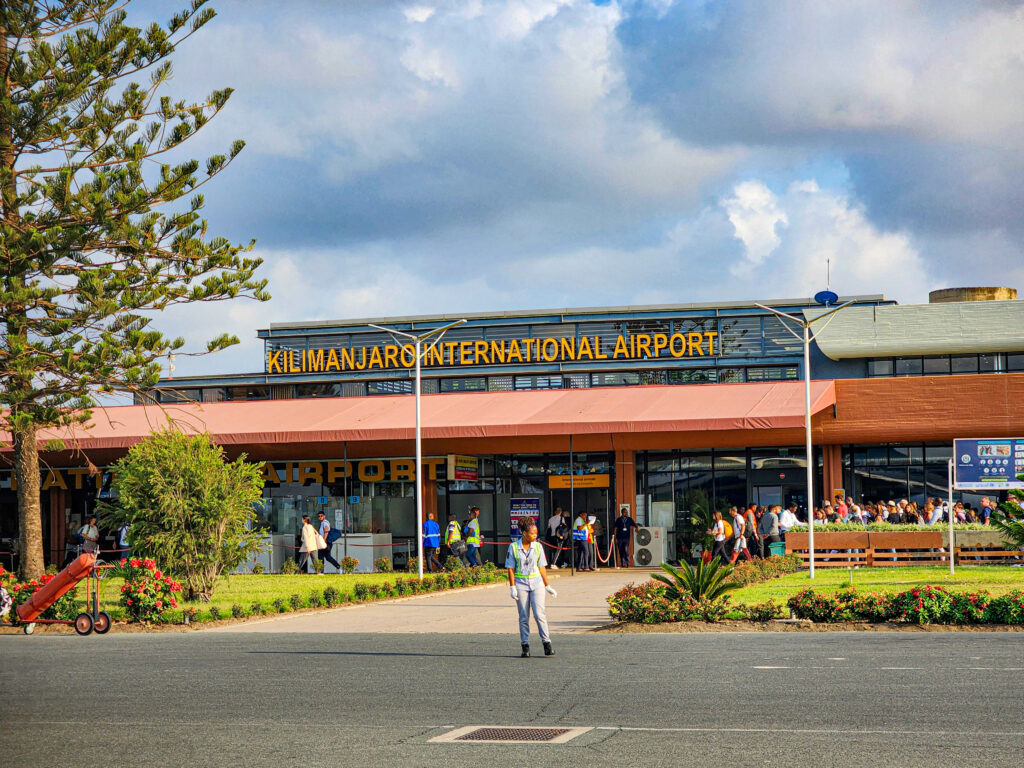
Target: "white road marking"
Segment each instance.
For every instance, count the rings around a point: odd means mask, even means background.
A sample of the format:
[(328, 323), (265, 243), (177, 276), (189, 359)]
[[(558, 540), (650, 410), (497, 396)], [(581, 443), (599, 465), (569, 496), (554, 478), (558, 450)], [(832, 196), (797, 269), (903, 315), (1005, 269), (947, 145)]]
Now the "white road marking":
[(753, 666), (754, 669), (768, 670), (787, 669), (791, 669), (794, 667), (786, 666)]
[(847, 659), (844, 657), (828, 657), (828, 659), (826, 660), (833, 661), (844, 661)]

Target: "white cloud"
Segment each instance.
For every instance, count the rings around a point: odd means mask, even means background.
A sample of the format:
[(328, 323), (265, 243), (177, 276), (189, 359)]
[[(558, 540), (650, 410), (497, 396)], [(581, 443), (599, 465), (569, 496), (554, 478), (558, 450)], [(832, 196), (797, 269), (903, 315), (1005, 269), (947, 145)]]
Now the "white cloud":
[(436, 8), (425, 6), (410, 6), (403, 10), (404, 17), (411, 23), (423, 23), (430, 19), (436, 12)]
[(730, 267), (733, 275), (748, 275), (768, 258), (781, 242), (776, 228), (788, 224), (787, 215), (778, 207), (778, 199), (764, 183), (759, 181), (747, 181), (739, 184), (733, 189), (734, 196), (724, 200), (723, 205), (734, 228), (736, 237), (744, 244), (744, 258)]
[[(791, 183), (782, 196), (777, 198), (761, 181), (744, 182), (734, 189), (734, 196), (722, 202), (736, 235), (745, 245), (744, 259), (732, 269), (734, 274), (748, 279), (747, 288), (757, 288), (761, 294), (809, 296), (824, 288), (831, 269), (831, 287), (842, 295), (887, 292), (895, 293), (902, 301), (924, 300), (934, 278), (930, 277), (920, 254), (906, 232), (881, 232), (867, 217), (863, 208), (843, 192), (822, 189), (814, 179)], [(777, 223), (786, 223), (785, 229), (776, 228)]]

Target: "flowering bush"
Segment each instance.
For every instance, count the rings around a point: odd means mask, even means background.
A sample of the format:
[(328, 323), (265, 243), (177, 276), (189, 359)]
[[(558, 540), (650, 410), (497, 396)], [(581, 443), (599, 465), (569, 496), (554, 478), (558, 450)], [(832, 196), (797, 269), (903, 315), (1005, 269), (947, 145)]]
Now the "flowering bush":
[(1015, 625), (1024, 624), (1024, 592), (1016, 589), (1006, 594), (992, 599), (987, 606), (987, 621), (994, 623)]
[(895, 594), (890, 600), (889, 617), (895, 621), (904, 621), (917, 624), (940, 623), (952, 623), (948, 620), (952, 617), (952, 601), (948, 592), (942, 588), (927, 585)]
[(805, 588), (790, 597), (787, 602), (789, 609), (796, 618), (809, 620), (821, 623), (830, 623), (838, 620), (843, 609), (837, 596), (817, 593), (812, 588)]
[[(8, 592), (12, 601), (10, 612), (7, 618), (12, 624), (18, 624), (19, 620), (16, 611), (17, 607), (28, 601), (35, 593), (44, 587), (55, 578), (54, 574), (43, 574), (40, 578), (25, 582), (17, 582), (13, 573), (6, 571), (0, 566), (0, 581)], [(73, 620), (79, 612), (76, 596), (76, 590), (73, 589), (60, 598), (42, 613), (39, 618), (55, 620)]]
[(124, 609), (129, 621), (158, 622), (162, 620), (167, 612), (178, 607), (177, 599), (182, 589), (181, 584), (162, 573), (153, 559), (122, 558), (114, 573), (124, 579), (119, 602)]
[(795, 572), (802, 566), (802, 560), (795, 554), (781, 556), (774, 556), (737, 563), (730, 574), (730, 579), (738, 582), (744, 586), (763, 582), (782, 575)]
[(343, 574), (352, 574), (359, 565), (359, 560), (351, 556), (345, 556), (341, 561), (341, 569)]
[(696, 600), (690, 596), (684, 595), (675, 600), (665, 597), (666, 585), (653, 581), (638, 585), (629, 584), (607, 598), (610, 616), (619, 621), (650, 624), (699, 620), (717, 622), (724, 618), (729, 609), (727, 597), (717, 600)]
[(385, 573), (392, 573), (394, 570), (391, 560), (386, 556), (382, 556), (374, 561), (374, 568), (376, 572)]
[(991, 600), (990, 594), (986, 591), (957, 593), (950, 594), (951, 604), (948, 624), (975, 624), (990, 621), (988, 610)]
[(748, 620), (758, 622), (765, 622), (770, 621), (778, 617), (780, 606), (770, 599), (768, 601), (756, 604), (739, 606), (739, 610)]

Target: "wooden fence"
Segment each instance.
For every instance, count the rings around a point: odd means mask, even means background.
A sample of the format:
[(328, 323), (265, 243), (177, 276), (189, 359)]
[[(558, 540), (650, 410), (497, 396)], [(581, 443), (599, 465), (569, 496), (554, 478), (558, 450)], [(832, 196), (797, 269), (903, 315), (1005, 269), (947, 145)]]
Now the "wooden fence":
[[(934, 531), (895, 531), (889, 532), (856, 531), (852, 532), (821, 532), (815, 534), (815, 567), (906, 566), (949, 565), (949, 555), (942, 532)], [(955, 563), (974, 564), (1013, 563), (1024, 564), (1024, 552), (1008, 550), (1001, 546), (956, 546), (955, 551)], [(791, 531), (785, 537), (786, 553), (799, 555), (806, 567), (809, 561), (808, 533)]]

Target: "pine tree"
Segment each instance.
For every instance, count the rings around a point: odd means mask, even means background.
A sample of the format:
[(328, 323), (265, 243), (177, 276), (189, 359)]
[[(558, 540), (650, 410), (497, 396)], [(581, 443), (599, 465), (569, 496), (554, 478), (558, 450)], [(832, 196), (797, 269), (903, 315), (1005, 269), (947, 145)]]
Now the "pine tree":
[[(232, 90), (216, 90), (201, 102), (176, 101), (164, 94), (175, 48), (215, 17), (205, 0), (194, 0), (163, 25), (136, 28), (127, 23), (126, 0), (0, 1), (0, 365), (0, 428), (11, 433), (18, 497), (22, 576), (37, 577), (43, 570), (38, 431), (85, 421), (101, 393), (145, 393), (158, 382), (161, 359), (184, 346), (184, 339), (167, 337), (150, 325), (161, 310), (183, 303), (217, 301), (245, 295), (266, 301), (265, 281), (254, 277), (261, 260), (247, 255), (253, 244), (239, 245), (208, 235), (200, 188), (227, 167), (244, 146), (234, 141), (227, 154), (211, 156), (202, 166), (197, 160), (175, 160), (179, 148), (225, 106)], [(238, 342), (224, 333), (206, 344), (207, 352)]]

